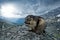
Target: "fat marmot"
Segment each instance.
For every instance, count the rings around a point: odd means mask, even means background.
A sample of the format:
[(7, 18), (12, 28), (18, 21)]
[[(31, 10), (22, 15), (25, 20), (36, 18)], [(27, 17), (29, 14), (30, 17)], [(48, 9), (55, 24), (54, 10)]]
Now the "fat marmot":
[(45, 27), (46, 29), (45, 25), (46, 26), (44, 18), (40, 17), (40, 16), (28, 15), (25, 19), (25, 25), (31, 28), (31, 30), (28, 30), (34, 32), (38, 34), (42, 34), (45, 33)]

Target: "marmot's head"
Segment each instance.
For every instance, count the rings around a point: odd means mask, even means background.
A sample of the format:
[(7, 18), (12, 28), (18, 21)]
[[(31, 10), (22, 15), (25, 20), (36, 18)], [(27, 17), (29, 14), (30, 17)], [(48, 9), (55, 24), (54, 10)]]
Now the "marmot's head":
[(25, 24), (30, 24), (31, 18), (33, 21), (33, 16), (32, 15), (28, 15), (25, 19)]
[(31, 15), (29, 15), (25, 18), (25, 22), (26, 26), (28, 26), (32, 28), (33, 28), (37, 25), (36, 24), (35, 16)]

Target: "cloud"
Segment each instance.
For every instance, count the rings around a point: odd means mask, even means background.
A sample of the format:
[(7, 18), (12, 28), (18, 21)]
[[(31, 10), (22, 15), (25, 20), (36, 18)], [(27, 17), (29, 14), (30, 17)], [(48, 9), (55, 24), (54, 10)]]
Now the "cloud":
[[(10, 15), (13, 16), (13, 18), (4, 18), (4, 17), (0, 17), (7, 20), (12, 21), (12, 22), (17, 22), (17, 21), (19, 22), (18, 20), (21, 18), (25, 18), (27, 15), (39, 15), (39, 16), (49, 12), (50, 10), (57, 8), (57, 7), (60, 7), (60, 0), (0, 0), (0, 7), (1, 5), (5, 4), (5, 3), (8, 4), (8, 3), (14, 4), (16, 8), (16, 11), (14, 11), (14, 13), (13, 13), (14, 15)], [(1, 10), (0, 11), (1, 12)], [(0, 8), (1, 9), (1, 8)], [(1, 15), (0, 15), (1, 16)]]
[(60, 17), (60, 14), (58, 14), (57, 17)]
[[(60, 6), (59, 1), (60, 3), (60, 0), (7, 0), (9, 1), (5, 0), (7, 1), (2, 0), (2, 4), (4, 2), (8, 3), (6, 2), (10, 2), (16, 5), (17, 10), (16, 11), (18, 12), (15, 12), (16, 15), (20, 15), (22, 17), (26, 17), (26, 16), (31, 14), (34, 15), (43, 15), (43, 14), (48, 12), (48, 11), (58, 7)], [(19, 17), (20, 16), (18, 16), (18, 17)]]

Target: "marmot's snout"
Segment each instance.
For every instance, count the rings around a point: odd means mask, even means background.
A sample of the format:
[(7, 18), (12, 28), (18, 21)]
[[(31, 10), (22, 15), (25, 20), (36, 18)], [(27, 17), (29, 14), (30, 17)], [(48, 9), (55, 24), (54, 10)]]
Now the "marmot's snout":
[(30, 23), (25, 21), (24, 23), (26, 24), (30, 24)]

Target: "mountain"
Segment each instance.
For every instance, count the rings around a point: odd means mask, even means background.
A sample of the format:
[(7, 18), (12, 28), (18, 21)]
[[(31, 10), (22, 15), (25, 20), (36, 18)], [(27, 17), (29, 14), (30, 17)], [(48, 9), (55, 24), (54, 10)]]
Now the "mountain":
[(57, 8), (52, 10), (51, 10), (47, 13), (43, 15), (40, 15), (43, 17), (47, 19), (48, 18), (56, 17), (56, 16), (60, 14), (60, 7)]
[(16, 21), (15, 22), (15, 18), (14, 20), (13, 18), (11, 22), (10, 19), (6, 20), (4, 19), (0, 19), (0, 40), (9, 40), (7, 39), (12, 40), (25, 40), (23, 39), (29, 40), (29, 39), (33, 40), (37, 39), (35, 40), (59, 40), (60, 38), (60, 22), (58, 20), (60, 17), (58, 17), (56, 16), (60, 14), (60, 7), (55, 9), (54, 9), (43, 15), (40, 15), (45, 18), (47, 23), (47, 26), (45, 32), (46, 30), (46, 34), (44, 36), (42, 35), (38, 35), (32, 32), (26, 31), (30, 29), (24, 25), (20, 26), (14, 26), (18, 24), (20, 25), (21, 23), (22, 25), (25, 20), (24, 18), (21, 18)]
[(25, 20), (25, 18), (21, 18), (17, 20), (16, 23), (16, 24), (21, 25), (23, 25)]
[(1, 16), (0, 20), (1, 22), (5, 22), (9, 24), (19, 25), (23, 25), (24, 24), (25, 18), (2, 18)]

